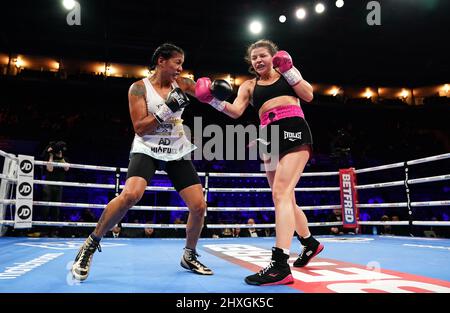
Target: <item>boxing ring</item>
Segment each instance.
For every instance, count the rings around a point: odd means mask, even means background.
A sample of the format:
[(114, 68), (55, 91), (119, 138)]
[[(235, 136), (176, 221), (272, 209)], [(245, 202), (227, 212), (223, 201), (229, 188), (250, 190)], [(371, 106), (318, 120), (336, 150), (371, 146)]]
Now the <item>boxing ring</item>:
[[(391, 236), (365, 235), (358, 234), (360, 227), (385, 226), (421, 227), (425, 226), (446, 228), (450, 227), (450, 221), (415, 220), (413, 211), (436, 207), (449, 209), (450, 200), (412, 201), (414, 186), (449, 181), (450, 173), (415, 178), (411, 178), (412, 168), (421, 164), (444, 162), (450, 158), (450, 153), (436, 156), (381, 166), (353, 170), (359, 181), (364, 181), (364, 176), (376, 172), (396, 169), (402, 171), (403, 179), (387, 182), (356, 184), (355, 188), (360, 196), (367, 190), (379, 191), (389, 188), (401, 188), (406, 197), (406, 202), (374, 203), (356, 203), (359, 209), (384, 208), (406, 208), (408, 220), (392, 221), (357, 221), (356, 235), (328, 236), (316, 236), (325, 246), (325, 250), (304, 268), (291, 268), (296, 283), (285, 286), (250, 286), (244, 282), (243, 278), (265, 266), (269, 263), (274, 237), (244, 238), (200, 238), (197, 248), (202, 261), (214, 270), (215, 275), (206, 277), (183, 270), (178, 263), (186, 239), (162, 238), (103, 238), (102, 243), (102, 252), (95, 254), (89, 278), (83, 283), (73, 280), (70, 274), (70, 268), (77, 251), (85, 238), (50, 238), (0, 237), (0, 292), (29, 293), (99, 293), (268, 293), (312, 293), (385, 292), (392, 293), (431, 292), (450, 293), (450, 273), (447, 269), (450, 262), (450, 239)], [(28, 209), (42, 206), (103, 209), (107, 204), (76, 203), (33, 201), (33, 191), (22, 187), (24, 182), (30, 185), (52, 185), (82, 188), (99, 188), (113, 190), (117, 193), (125, 186), (120, 185), (120, 173), (127, 172), (126, 168), (35, 161), (32, 157), (16, 156), (0, 150), (0, 154), (4, 159), (3, 172), (0, 176), (0, 221), (2, 235), (6, 232), (6, 227), (28, 227), (32, 226), (49, 227), (95, 227), (96, 223), (77, 222), (35, 221)], [(105, 184), (38, 180), (33, 177), (20, 177), (20, 171), (31, 172), (35, 166), (44, 166), (48, 164), (55, 166), (68, 166), (72, 169), (113, 172), (116, 184)], [(243, 187), (239, 188), (215, 187), (214, 178), (249, 177), (265, 177), (265, 173), (220, 173), (198, 172), (204, 179), (204, 190), (206, 201), (213, 193), (270, 193), (270, 188)], [(219, 212), (274, 211), (274, 207), (219, 207), (210, 206), (207, 212)], [(122, 223), (123, 228), (141, 228), (170, 229), (185, 228), (184, 224), (160, 224)], [(242, 228), (275, 228), (273, 223), (251, 225), (245, 224), (208, 224), (207, 229)], [(161, 205), (155, 206), (140, 205), (130, 210), (188, 212), (186, 207)], [(297, 187), (296, 191), (329, 193), (342, 192), (342, 187)], [(327, 205), (299, 206), (305, 211), (327, 210), (344, 208), (342, 202)], [(339, 177), (340, 171), (332, 172), (307, 172), (301, 177)], [(314, 227), (342, 226), (343, 222), (313, 222), (309, 224), (314, 235)], [(291, 263), (296, 259), (301, 247), (294, 237), (291, 250)], [(147, 186), (146, 191), (173, 192), (173, 187)], [(17, 195), (25, 189), (29, 193), (23, 200)], [(434, 169), (445, 171), (446, 167), (436, 165)]]

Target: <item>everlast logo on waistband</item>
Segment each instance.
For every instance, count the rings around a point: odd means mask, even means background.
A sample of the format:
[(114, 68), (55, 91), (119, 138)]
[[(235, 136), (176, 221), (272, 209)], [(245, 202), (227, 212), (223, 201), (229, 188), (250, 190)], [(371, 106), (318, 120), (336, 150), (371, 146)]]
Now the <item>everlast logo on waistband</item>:
[(300, 139), (301, 139), (302, 132), (298, 132), (296, 133), (284, 131), (284, 137), (285, 141), (287, 139), (290, 141), (294, 141)]

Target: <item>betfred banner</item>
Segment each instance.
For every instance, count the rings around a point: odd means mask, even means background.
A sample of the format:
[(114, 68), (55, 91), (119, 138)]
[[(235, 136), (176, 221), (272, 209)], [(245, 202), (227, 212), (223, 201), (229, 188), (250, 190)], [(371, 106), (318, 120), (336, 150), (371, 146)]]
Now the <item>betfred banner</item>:
[(358, 227), (358, 214), (356, 186), (356, 177), (355, 172), (353, 167), (349, 169), (339, 169), (341, 202), (342, 212), (343, 227), (346, 228), (353, 228), (353, 229)]

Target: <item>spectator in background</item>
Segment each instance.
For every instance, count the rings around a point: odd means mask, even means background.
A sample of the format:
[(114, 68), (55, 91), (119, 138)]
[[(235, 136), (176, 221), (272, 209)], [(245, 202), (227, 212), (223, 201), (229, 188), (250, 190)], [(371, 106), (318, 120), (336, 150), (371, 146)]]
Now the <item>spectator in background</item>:
[[(240, 237), (262, 237), (263, 235), (260, 230), (252, 227), (253, 228), (246, 228), (241, 230), (240, 233)], [(253, 218), (249, 218), (247, 222), (248, 225), (255, 225), (255, 221)]]
[(111, 230), (113, 238), (118, 238), (121, 234), (122, 229), (119, 225), (115, 225)]
[[(65, 154), (67, 147), (65, 142), (61, 141), (56, 142), (51, 141), (44, 151), (44, 160), (49, 162), (66, 163)], [(48, 185), (43, 185), (43, 201), (54, 202), (62, 202), (63, 186)], [(45, 168), (45, 176), (47, 181), (65, 181), (65, 172), (69, 171), (69, 166), (60, 167), (48, 164)], [(47, 206), (42, 208), (42, 215), (48, 219), (46, 220), (58, 221), (60, 216), (60, 207), (51, 207)]]
[(233, 229), (229, 228), (224, 228), (221, 233), (220, 236), (221, 237), (225, 238), (234, 237), (233, 233)]
[[(334, 209), (331, 215), (329, 216), (328, 221), (331, 222), (342, 222), (342, 210), (340, 209)], [(332, 226), (330, 229), (330, 234), (333, 235), (340, 235), (344, 234), (344, 229), (342, 225), (338, 225), (336, 226)]]
[(144, 237), (147, 238), (156, 238), (157, 236), (157, 234), (154, 228), (145, 228), (144, 231)]
[[(52, 141), (45, 149), (43, 153), (43, 159), (48, 162), (67, 163), (65, 159), (65, 153), (67, 149), (66, 143), (62, 141)], [(42, 200), (46, 202), (62, 202), (63, 188), (62, 186), (44, 184), (43, 189)], [(65, 181), (65, 173), (69, 170), (69, 166), (60, 167), (48, 164), (44, 167), (45, 175), (45, 180), (50, 181)], [(45, 221), (60, 221), (60, 208), (56, 206), (45, 206), (41, 208), (41, 215)], [(51, 236), (57, 237), (59, 231), (54, 229), (50, 232)]]
[[(380, 235), (392, 235), (392, 226), (390, 225), (382, 225), (381, 228)], [(384, 222), (389, 222), (390, 220), (389, 216), (385, 215), (384, 214), (381, 218), (381, 221)]]

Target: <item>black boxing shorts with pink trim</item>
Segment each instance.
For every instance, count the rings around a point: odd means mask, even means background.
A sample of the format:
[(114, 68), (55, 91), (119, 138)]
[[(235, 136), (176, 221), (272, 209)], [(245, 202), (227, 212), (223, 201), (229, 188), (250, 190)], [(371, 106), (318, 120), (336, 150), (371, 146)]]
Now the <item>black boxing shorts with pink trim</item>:
[[(260, 130), (260, 135), (259, 142), (261, 151), (267, 151), (267, 155), (276, 155), (281, 156), (298, 147), (305, 145), (309, 145), (312, 150), (313, 141), (312, 134), (309, 126), (305, 119), (299, 116), (295, 116), (293, 117), (288, 117), (276, 120), (273, 122), (266, 125), (264, 131)], [(273, 135), (275, 126), (278, 130), (278, 137), (271, 136)]]

